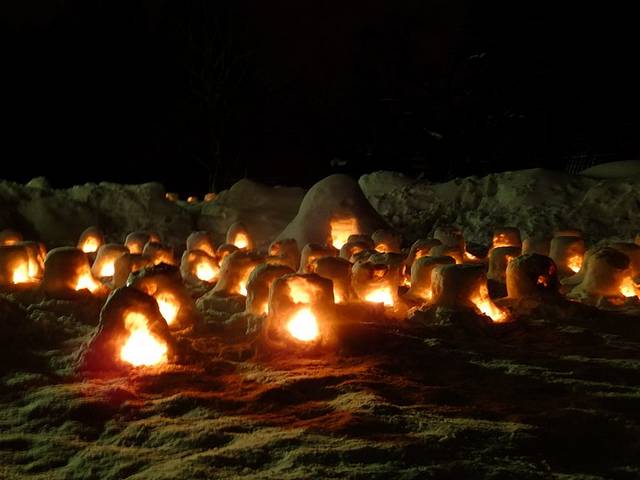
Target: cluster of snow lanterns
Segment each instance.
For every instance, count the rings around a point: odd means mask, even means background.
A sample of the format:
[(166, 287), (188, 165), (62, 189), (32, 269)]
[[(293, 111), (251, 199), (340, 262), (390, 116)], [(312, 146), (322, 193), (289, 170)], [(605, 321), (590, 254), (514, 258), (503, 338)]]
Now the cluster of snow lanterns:
[(245, 304), (245, 314), (261, 318), (261, 332), (273, 343), (303, 346), (327, 345), (336, 340), (336, 327), (347, 308), (382, 312), (390, 321), (407, 315), (408, 310), (430, 308), (472, 312), (490, 322), (501, 323), (512, 319), (506, 300), (529, 298), (543, 299), (565, 294), (570, 299), (594, 305), (619, 305), (638, 295), (640, 279), (640, 244), (616, 242), (587, 250), (581, 232), (574, 230), (557, 231), (551, 238), (533, 237), (522, 240), (518, 228), (501, 228), (494, 231), (489, 249), (469, 248), (461, 230), (447, 225), (436, 228), (432, 238), (422, 238), (405, 247), (399, 234), (386, 228), (364, 233), (356, 217), (340, 216), (330, 219), (326, 241), (299, 246), (293, 238), (276, 239), (266, 250), (259, 250), (250, 232), (241, 222), (230, 225), (224, 242), (218, 246), (209, 232), (199, 230), (189, 235), (179, 263), (172, 248), (161, 243), (159, 236), (149, 232), (131, 232), (122, 244), (108, 243), (99, 228), (90, 227), (81, 234), (76, 247), (58, 247), (47, 253), (42, 244), (24, 241), (18, 232), (7, 230), (0, 232), (0, 285), (5, 286), (31, 282), (40, 284), (44, 293), (55, 298), (71, 298), (81, 290), (105, 296), (111, 291), (101, 313), (100, 325), (83, 355), (83, 367), (89, 369), (106, 364), (142, 366), (165, 364), (177, 354), (171, 331), (195, 327), (199, 317), (191, 292), (207, 292), (202, 296), (237, 297)]

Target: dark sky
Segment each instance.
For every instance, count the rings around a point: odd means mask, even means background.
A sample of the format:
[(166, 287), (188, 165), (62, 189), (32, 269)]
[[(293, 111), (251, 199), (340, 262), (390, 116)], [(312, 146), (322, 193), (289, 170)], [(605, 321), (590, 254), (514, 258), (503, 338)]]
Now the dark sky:
[(3, 122), (2, 163), (16, 166), (15, 172), (5, 168), (1, 177), (22, 181), (44, 174), (57, 186), (100, 180), (131, 182), (157, 180), (182, 193), (204, 193), (212, 180), (220, 189), (245, 175), (265, 182), (305, 185), (337, 170), (357, 174), (377, 169), (391, 169), (435, 179), (531, 166), (562, 168), (568, 162), (590, 162), (636, 158), (639, 148), (637, 40), (631, 12), (554, 2), (474, 2), (470, 0), (344, 1), (258, 1), (12, 0), (0, 4), (0, 24), (4, 86), (1, 93)]

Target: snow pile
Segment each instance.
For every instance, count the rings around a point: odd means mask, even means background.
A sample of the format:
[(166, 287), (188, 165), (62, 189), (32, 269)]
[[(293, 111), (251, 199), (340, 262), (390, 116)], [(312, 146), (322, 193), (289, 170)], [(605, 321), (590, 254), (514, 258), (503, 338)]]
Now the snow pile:
[(247, 179), (242, 179), (236, 183), (228, 190), (221, 192), (213, 201), (203, 203), (197, 223), (197, 229), (211, 231), (217, 244), (223, 242), (228, 228), (234, 223), (239, 222), (245, 225), (255, 243), (258, 248), (266, 247), (278, 234), (296, 214), (304, 195), (304, 190), (300, 188), (284, 187), (269, 187)]
[(636, 177), (640, 176), (640, 161), (636, 160), (629, 161), (621, 161), (611, 162), (594, 166), (581, 171), (580, 174), (591, 178), (608, 179), (623, 179), (631, 177)]
[(476, 177), (458, 178), (445, 183), (433, 184), (423, 181), (403, 186), (389, 180), (389, 174), (379, 172), (363, 176), (359, 182), (366, 196), (376, 205), (378, 212), (410, 240), (430, 236), (438, 225), (454, 224), (463, 229), (467, 240), (485, 244), (490, 243), (491, 232), (497, 227), (508, 226), (520, 228), (524, 238), (533, 235), (551, 235), (554, 230), (568, 227), (581, 229), (589, 240), (596, 241), (605, 238), (633, 239), (640, 223), (640, 177), (620, 179), (598, 179), (541, 169), (531, 169), (491, 174), (481, 178)]

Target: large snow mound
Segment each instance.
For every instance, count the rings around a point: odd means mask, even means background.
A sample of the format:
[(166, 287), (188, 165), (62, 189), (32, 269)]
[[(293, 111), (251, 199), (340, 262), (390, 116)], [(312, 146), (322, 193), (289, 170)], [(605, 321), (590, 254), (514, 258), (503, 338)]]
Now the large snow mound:
[(629, 161), (620, 161), (605, 163), (588, 168), (580, 172), (581, 175), (587, 176), (592, 178), (607, 179), (622, 179), (630, 177), (640, 176), (640, 160), (631, 160)]
[(571, 227), (583, 230), (587, 238), (594, 241), (607, 237), (634, 238), (640, 222), (640, 177), (619, 179), (597, 179), (542, 169), (530, 169), (492, 174), (482, 177), (458, 178), (445, 183), (432, 184), (425, 181), (417, 181), (409, 185), (399, 186), (394, 182), (389, 182), (385, 193), (386, 176), (377, 173), (373, 176), (365, 175), (359, 182), (366, 196), (373, 199), (379, 213), (410, 240), (431, 235), (437, 225), (454, 224), (463, 229), (466, 239), (482, 243), (489, 243), (492, 230), (497, 227), (506, 226), (519, 227), (525, 236), (537, 234), (550, 235), (555, 229)]

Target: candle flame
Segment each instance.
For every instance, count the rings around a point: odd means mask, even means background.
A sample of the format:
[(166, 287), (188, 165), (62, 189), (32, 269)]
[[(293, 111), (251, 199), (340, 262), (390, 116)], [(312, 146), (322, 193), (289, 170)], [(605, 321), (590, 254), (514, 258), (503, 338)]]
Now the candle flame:
[(12, 283), (16, 284), (25, 283), (31, 279), (29, 277), (28, 264), (21, 264), (15, 268), (12, 274)]
[(496, 323), (502, 323), (507, 321), (507, 316), (506, 312), (502, 310), (494, 304), (489, 295), (487, 286), (484, 283), (470, 300), (483, 314), (489, 317)]
[(315, 340), (319, 335), (319, 329), (317, 320), (311, 309), (305, 307), (296, 312), (287, 324), (287, 329), (291, 336), (301, 341), (307, 342)]
[(622, 282), (620, 286), (620, 293), (625, 297), (629, 298), (637, 296), (636, 293), (635, 285), (631, 277), (626, 277)]
[(114, 275), (115, 271), (115, 262), (107, 262), (101, 268), (99, 276), (102, 277), (111, 277)]
[(85, 238), (80, 248), (83, 252), (88, 253), (92, 253), (97, 251), (100, 245), (100, 243), (98, 239), (94, 237), (88, 237), (86, 238)]
[(575, 273), (579, 272), (582, 267), (583, 260), (583, 256), (581, 255), (576, 254), (571, 257), (567, 260), (567, 267), (573, 271)]
[(233, 244), (239, 249), (244, 249), (248, 247), (249, 243), (249, 240), (248, 235), (242, 232), (238, 232), (235, 237)]
[(161, 293), (155, 297), (159, 307), (160, 312), (163, 317), (166, 321), (169, 326), (174, 323), (177, 317), (180, 307), (176, 299), (172, 294), (168, 293)]
[(382, 303), (386, 306), (393, 306), (394, 302), (392, 292), (390, 287), (384, 287), (377, 289), (370, 292), (365, 296), (365, 301), (373, 303)]
[(199, 262), (196, 266), (196, 270), (195, 274), (198, 279), (206, 282), (210, 282), (214, 280), (218, 273), (213, 267), (213, 266), (206, 262)]
[(154, 336), (149, 330), (146, 317), (143, 314), (135, 312), (129, 312), (125, 318), (125, 326), (129, 333), (129, 337), (123, 345), (120, 352), (120, 358), (124, 361), (134, 366), (151, 366), (167, 362), (167, 354), (168, 348), (166, 344)]

